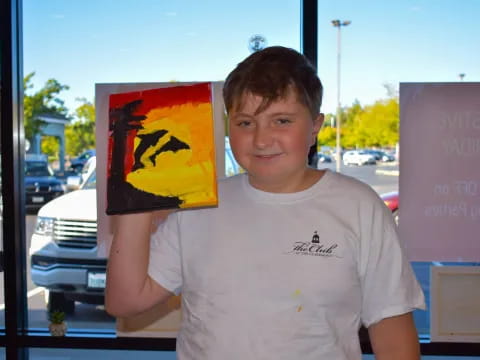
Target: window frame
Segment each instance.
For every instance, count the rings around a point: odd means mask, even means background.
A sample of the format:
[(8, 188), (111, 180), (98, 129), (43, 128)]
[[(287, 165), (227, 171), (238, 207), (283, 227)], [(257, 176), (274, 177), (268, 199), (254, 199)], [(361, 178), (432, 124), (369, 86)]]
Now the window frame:
[[(57, 348), (123, 350), (148, 350), (175, 351), (176, 338), (126, 338), (116, 337), (115, 332), (109, 331), (90, 332), (86, 330), (70, 330), (67, 337), (56, 338), (49, 336), (47, 329), (34, 331), (28, 329), (28, 315), (26, 270), (26, 254), (24, 190), (23, 178), (25, 141), (23, 125), (23, 91), (22, 0), (6, 0), (0, 2), (0, 57), (1, 75), (0, 82), (1, 94), (0, 121), (2, 181), (3, 215), (3, 225), (4, 243), (4, 273), (5, 295), (5, 329), (0, 331), (0, 346), (5, 347), (6, 359), (28, 359), (28, 348)], [(301, 51), (317, 66), (318, 21), (318, 0), (301, 0)], [(475, 356), (480, 355), (480, 343), (430, 343), (428, 339), (420, 338), (422, 355)], [(367, 355), (373, 352), (366, 336), (361, 338), (362, 351)]]

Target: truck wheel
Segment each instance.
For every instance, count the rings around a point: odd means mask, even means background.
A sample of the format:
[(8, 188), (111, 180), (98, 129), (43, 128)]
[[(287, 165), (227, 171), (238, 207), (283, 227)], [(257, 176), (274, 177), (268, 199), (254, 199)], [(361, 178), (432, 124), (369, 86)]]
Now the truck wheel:
[(58, 292), (54, 292), (50, 291), (48, 295), (47, 310), (49, 313), (56, 310), (65, 312), (67, 314), (74, 314), (75, 304), (73, 300), (66, 298), (64, 293)]

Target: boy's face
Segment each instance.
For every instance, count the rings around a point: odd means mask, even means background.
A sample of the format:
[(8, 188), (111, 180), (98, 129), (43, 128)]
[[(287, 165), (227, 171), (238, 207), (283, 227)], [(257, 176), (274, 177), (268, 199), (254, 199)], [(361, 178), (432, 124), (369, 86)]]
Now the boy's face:
[(307, 161), (309, 149), (314, 142), (323, 121), (323, 114), (314, 119), (306, 106), (299, 102), (295, 93), (291, 88), (286, 97), (271, 103), (269, 107), (257, 114), (256, 111), (262, 101), (262, 97), (249, 93), (245, 94), (239, 106), (231, 110), (229, 118), (230, 142), (234, 155), (239, 164), (247, 171), (251, 185), (261, 190), (272, 192), (293, 192), (305, 189), (314, 171), (307, 166)]

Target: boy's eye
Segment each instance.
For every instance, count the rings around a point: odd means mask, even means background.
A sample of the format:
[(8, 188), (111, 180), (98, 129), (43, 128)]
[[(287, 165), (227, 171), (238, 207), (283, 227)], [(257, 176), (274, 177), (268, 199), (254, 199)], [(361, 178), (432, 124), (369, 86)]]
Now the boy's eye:
[(252, 122), (247, 120), (237, 121), (237, 126), (242, 127), (247, 127), (251, 125), (252, 123)]
[(277, 123), (281, 125), (290, 124), (292, 121), (290, 119), (284, 118), (280, 118), (276, 120)]

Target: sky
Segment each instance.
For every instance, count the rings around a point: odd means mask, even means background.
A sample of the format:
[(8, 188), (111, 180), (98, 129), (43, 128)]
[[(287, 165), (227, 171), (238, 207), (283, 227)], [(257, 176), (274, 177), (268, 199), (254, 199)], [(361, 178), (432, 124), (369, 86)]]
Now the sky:
[[(35, 72), (33, 80), (34, 90), (39, 89), (48, 79), (53, 78), (71, 88), (60, 95), (72, 113), (80, 103), (76, 98), (84, 98), (94, 103), (95, 83), (193, 81), (223, 81), (231, 70), (251, 52), (248, 47), (249, 39), (257, 33), (265, 37), (268, 45), (284, 45), (301, 51), (301, 4), (299, 0), (249, 0), (235, 1), (213, 0), (23, 0), (23, 53), (24, 75)], [(318, 0), (318, 73), (324, 87), (323, 113), (334, 113), (337, 105), (337, 76), (338, 28), (331, 26), (331, 19), (348, 20), (352, 23), (341, 28), (340, 65), (340, 101), (343, 106), (350, 106), (355, 100), (366, 106), (387, 97), (385, 83), (397, 88), (400, 82), (452, 82), (461, 81), (459, 74), (464, 73), (463, 81), (480, 82), (480, 23), (477, 18), (480, 13), (480, 0)]]

